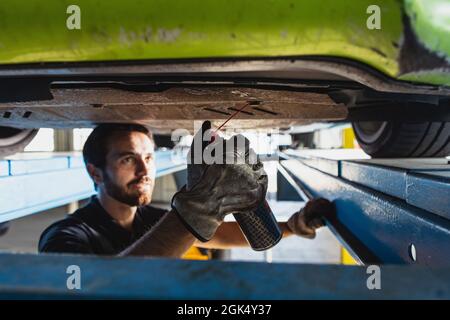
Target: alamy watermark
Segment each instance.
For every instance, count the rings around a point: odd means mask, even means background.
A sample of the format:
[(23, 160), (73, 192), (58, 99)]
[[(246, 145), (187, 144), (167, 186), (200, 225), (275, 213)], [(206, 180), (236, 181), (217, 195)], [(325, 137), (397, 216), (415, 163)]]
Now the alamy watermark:
[(69, 275), (66, 281), (66, 285), (67, 289), (72, 290), (80, 290), (81, 288), (81, 270), (79, 266), (77, 265), (71, 265), (67, 267), (66, 272)]
[[(369, 16), (366, 21), (366, 27), (370, 30), (381, 30), (381, 9), (379, 5), (372, 4), (367, 7), (366, 12)], [(72, 4), (67, 7), (66, 12), (69, 16), (67, 17), (66, 24), (67, 29), (72, 30), (81, 30), (81, 9), (78, 5)]]
[(66, 20), (66, 25), (67, 29), (72, 30), (80, 30), (81, 28), (81, 10), (79, 6), (77, 5), (69, 5), (66, 10), (66, 13), (69, 15)]
[(366, 12), (366, 13), (371, 15), (366, 19), (366, 27), (370, 30), (380, 30), (381, 28), (381, 8), (377, 5), (371, 5), (367, 7)]
[(381, 290), (381, 270), (379, 266), (377, 265), (369, 265), (366, 270), (366, 273), (369, 274), (368, 279), (367, 277), (366, 283), (367, 289), (372, 290)]

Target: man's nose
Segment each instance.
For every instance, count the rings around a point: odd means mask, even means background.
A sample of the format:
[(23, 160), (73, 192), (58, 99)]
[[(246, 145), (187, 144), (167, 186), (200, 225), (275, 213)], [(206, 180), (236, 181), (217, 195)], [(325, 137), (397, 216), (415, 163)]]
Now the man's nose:
[(149, 171), (150, 173), (150, 168), (151, 164), (150, 163), (145, 161), (145, 159), (139, 159), (136, 169), (137, 176), (138, 175), (148, 175)]

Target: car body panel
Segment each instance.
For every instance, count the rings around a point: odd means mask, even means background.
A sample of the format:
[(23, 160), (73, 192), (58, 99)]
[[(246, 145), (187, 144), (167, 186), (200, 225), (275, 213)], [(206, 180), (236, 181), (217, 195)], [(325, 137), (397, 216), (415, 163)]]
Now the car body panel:
[(420, 40), (429, 50), (434, 52), (450, 61), (450, 1), (446, 0), (405, 0), (405, 10), (411, 22), (414, 31)]
[(66, 25), (68, 3), (57, 0), (31, 0), (24, 2), (9, 0), (1, 0), (0, 7), (2, 23), (0, 64), (19, 63), (69, 61), (100, 61), (186, 58), (287, 56), (308, 55), (325, 55), (351, 58), (371, 65), (394, 77), (398, 71), (396, 60), (398, 49), (394, 44), (400, 41), (402, 29), (400, 2), (393, 0), (383, 1), (383, 30), (368, 30), (366, 26), (367, 15), (366, 10), (374, 1), (368, 0), (337, 2), (333, 0), (305, 1), (267, 0), (196, 0), (184, 1), (168, 0), (130, 1), (114, 0), (82, 0), (76, 1), (81, 10), (81, 30), (67, 30)]
[(436, 56), (441, 58), (441, 64), (446, 66), (436, 66), (432, 68), (426, 68), (423, 70), (418, 69), (400, 74), (398, 79), (416, 82), (420, 82), (439, 85), (440, 84), (450, 85), (449, 77), (450, 71), (448, 64), (450, 61), (450, 0), (405, 0), (405, 11), (408, 17), (416, 39), (421, 44), (429, 51), (435, 53)]
[[(309, 56), (339, 57), (361, 62), (391, 77), (409, 81), (450, 86), (450, 0), (387, 0), (379, 1), (381, 29), (369, 30), (367, 22), (372, 13), (371, 8), (373, 0), (356, 0), (341, 2), (330, 0), (304, 1), (278, 0), (195, 0), (191, 1), (163, 0), (130, 0), (125, 3), (120, 0), (79, 0), (76, 4), (80, 7), (81, 30), (69, 30), (66, 26), (66, 20), (71, 16), (66, 11), (69, 4), (59, 0), (30, 0), (23, 2), (12, 0), (1, 0), (0, 5), (0, 24), (2, 31), (0, 35), (0, 65), (31, 63), (106, 61), (126, 61), (180, 59)], [(418, 42), (432, 53), (444, 59), (438, 67), (420, 63), (411, 70), (402, 70), (402, 59), (407, 59), (401, 53), (406, 25), (410, 23)]]
[[(81, 0), (76, 2), (81, 10), (81, 30), (69, 30), (66, 25), (68, 3), (57, 0), (30, 0), (26, 2), (3, 0), (0, 4), (2, 32), (0, 36), (0, 64), (56, 62), (111, 61), (135, 60), (250, 57), (329, 56), (351, 59), (368, 65), (392, 77), (401, 77), (398, 58), (403, 34), (402, 1), (392, 0), (379, 1), (381, 12), (381, 30), (369, 30), (366, 25), (372, 0), (359, 0), (340, 2), (332, 0), (303, 1), (271, 0), (219, 0), (199, 1), (152, 0), (146, 1), (130, 0), (125, 3), (120, 0)], [(432, 9), (427, 10), (423, 0), (408, 0), (405, 5), (407, 13), (415, 17), (413, 21), (414, 30), (430, 50), (449, 56), (449, 31), (446, 25), (448, 15), (442, 12), (437, 20), (429, 15), (448, 3), (444, 0), (433, 0)], [(407, 76), (403, 78), (420, 82), (429, 81), (434, 84), (450, 85), (449, 75), (443, 73), (433, 77), (425, 70), (419, 70), (414, 76)]]

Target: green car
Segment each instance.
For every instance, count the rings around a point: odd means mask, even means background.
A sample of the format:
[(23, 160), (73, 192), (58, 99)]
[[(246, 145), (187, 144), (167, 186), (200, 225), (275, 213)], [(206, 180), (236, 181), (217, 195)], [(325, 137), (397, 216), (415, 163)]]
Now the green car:
[(193, 129), (194, 120), (210, 119), (216, 126), (244, 107), (227, 126), (234, 128), (287, 128), (319, 121), (352, 122), (357, 139), (363, 150), (373, 157), (441, 157), (450, 154), (450, 0), (358, 0), (347, 1), (325, 0), (85, 0), (68, 1), (60, 0), (1, 0), (0, 8), (0, 156), (18, 152), (30, 141), (40, 127), (68, 128), (90, 127), (103, 122), (138, 122), (148, 125), (157, 134), (165, 135), (178, 128)]

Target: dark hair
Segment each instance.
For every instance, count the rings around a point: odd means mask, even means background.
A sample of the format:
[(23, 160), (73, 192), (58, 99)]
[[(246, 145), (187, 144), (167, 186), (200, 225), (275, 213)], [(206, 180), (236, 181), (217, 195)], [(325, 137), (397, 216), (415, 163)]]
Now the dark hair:
[(137, 124), (122, 124), (109, 123), (98, 125), (91, 133), (84, 144), (83, 151), (83, 158), (86, 165), (90, 163), (99, 168), (104, 169), (106, 165), (106, 157), (111, 140), (117, 135), (130, 132), (141, 132), (145, 134), (153, 141), (153, 136), (150, 130), (144, 126)]

